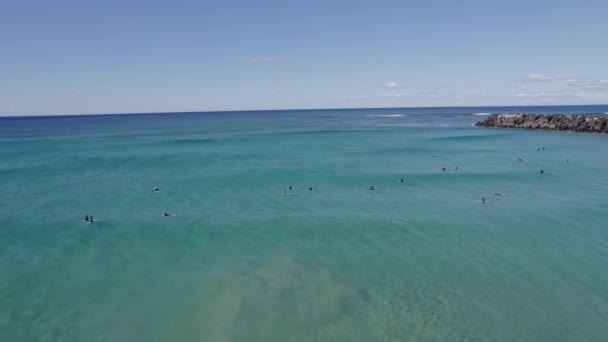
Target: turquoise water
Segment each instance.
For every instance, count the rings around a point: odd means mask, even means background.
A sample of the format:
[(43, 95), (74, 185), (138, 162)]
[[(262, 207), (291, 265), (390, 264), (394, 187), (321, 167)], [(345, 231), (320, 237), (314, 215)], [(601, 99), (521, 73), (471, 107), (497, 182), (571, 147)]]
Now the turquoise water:
[[(608, 337), (608, 136), (571, 133), (480, 128), (470, 127), (483, 113), (511, 111), (585, 113), (608, 113), (608, 106), (582, 107), (385, 109), (166, 114), (0, 119), (0, 341), (605, 341)], [(83, 215), (92, 214), (98, 222), (85, 225)], [(295, 189), (281, 195), (290, 184)], [(151, 191), (157, 183), (161, 192)]]

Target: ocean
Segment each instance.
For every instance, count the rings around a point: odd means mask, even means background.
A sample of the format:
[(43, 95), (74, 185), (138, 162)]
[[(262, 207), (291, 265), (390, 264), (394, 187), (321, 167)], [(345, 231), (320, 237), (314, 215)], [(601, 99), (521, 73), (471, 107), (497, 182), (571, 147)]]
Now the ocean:
[[(227, 112), (0, 118), (0, 341), (553, 341), (607, 341), (608, 328), (608, 135), (547, 131), (478, 128), (471, 125), (489, 113), (520, 112), (543, 113), (607, 113), (608, 106), (425, 108)], [(82, 222), (86, 214), (94, 216), (96, 223)]]

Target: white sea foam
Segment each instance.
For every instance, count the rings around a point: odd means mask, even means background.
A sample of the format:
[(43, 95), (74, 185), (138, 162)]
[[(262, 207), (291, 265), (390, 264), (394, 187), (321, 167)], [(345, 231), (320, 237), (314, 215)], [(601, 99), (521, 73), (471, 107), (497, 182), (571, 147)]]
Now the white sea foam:
[(366, 115), (366, 117), (403, 117), (406, 115), (402, 114), (377, 114), (373, 115)]
[(480, 113), (474, 113), (471, 115), (478, 116), (488, 116), (492, 114), (493, 113), (489, 113), (484, 112)]

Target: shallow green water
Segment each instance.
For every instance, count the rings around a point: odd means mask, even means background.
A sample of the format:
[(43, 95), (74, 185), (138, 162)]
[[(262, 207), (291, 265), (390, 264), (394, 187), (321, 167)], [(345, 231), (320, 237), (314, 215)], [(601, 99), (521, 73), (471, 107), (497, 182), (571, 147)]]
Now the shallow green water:
[[(0, 341), (605, 341), (608, 336), (608, 136), (550, 132), (474, 128), (469, 125), (481, 117), (470, 114), (498, 109), (397, 109), (381, 110), (262, 112), (0, 119)], [(89, 225), (81, 221), (85, 214), (92, 214), (98, 222)], [(290, 184), (295, 189), (281, 195)], [(584, 112), (587, 108), (564, 109)], [(161, 192), (151, 191), (157, 183)]]

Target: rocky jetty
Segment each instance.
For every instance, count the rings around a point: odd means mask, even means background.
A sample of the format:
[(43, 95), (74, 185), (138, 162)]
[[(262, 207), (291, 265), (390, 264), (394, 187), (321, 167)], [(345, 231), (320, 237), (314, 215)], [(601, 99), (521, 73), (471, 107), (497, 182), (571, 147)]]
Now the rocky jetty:
[(558, 130), (591, 133), (603, 133), (608, 134), (608, 115), (559, 115), (523, 114), (498, 114), (487, 117), (483, 120), (476, 123), (475, 126), (486, 127), (509, 128), (537, 129), (548, 130)]

